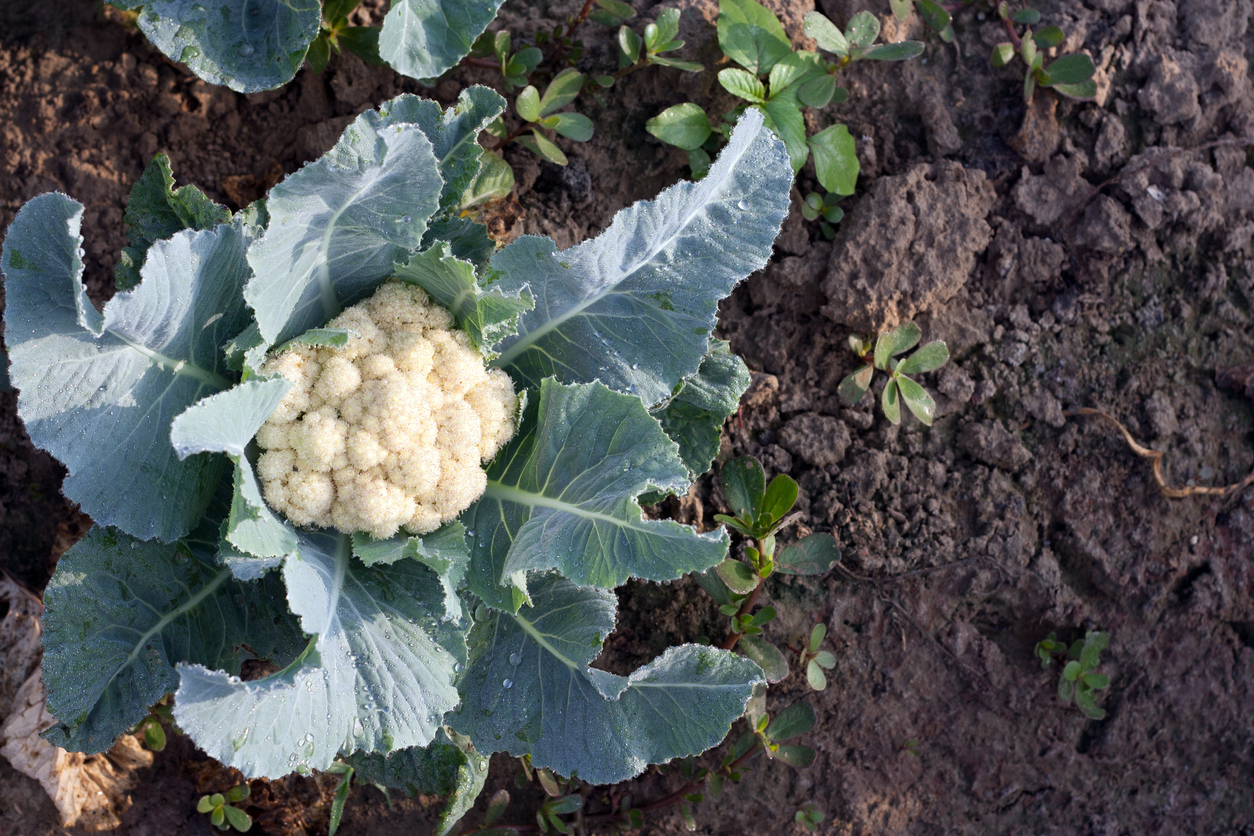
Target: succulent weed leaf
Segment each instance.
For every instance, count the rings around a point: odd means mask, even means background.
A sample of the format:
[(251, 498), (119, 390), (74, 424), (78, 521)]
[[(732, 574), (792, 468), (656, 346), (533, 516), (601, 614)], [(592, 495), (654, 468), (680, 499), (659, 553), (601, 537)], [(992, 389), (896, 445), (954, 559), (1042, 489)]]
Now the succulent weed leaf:
[(609, 588), (623, 584), (630, 576), (663, 581), (712, 566), (727, 556), (728, 538), (722, 530), (705, 534), (669, 520), (644, 520), (636, 497), (648, 490), (684, 489), (689, 477), (675, 446), (636, 398), (615, 393), (599, 384), (565, 386), (546, 379), (517, 436), (487, 469), (488, 486), (482, 498), (462, 516), (467, 528), (474, 531), (469, 588), (492, 606), (514, 609), (498, 585), (529, 571), (555, 568), (577, 583)]
[(825, 575), (840, 561), (840, 547), (833, 536), (816, 530), (815, 533), (806, 535), (795, 543), (784, 546), (775, 559), (775, 569), (782, 573), (793, 575)]
[(868, 364), (847, 376), (842, 380), (838, 387), (838, 394), (842, 402), (847, 405), (852, 405), (858, 402), (865, 394), (870, 385), (875, 369), (873, 365)]
[(933, 420), (935, 409), (935, 402), (922, 386), (909, 378), (899, 375), (894, 379), (900, 390), (901, 399), (904, 400), (911, 412), (923, 423), (930, 426)]
[(766, 488), (765, 475), (761, 463), (755, 458), (746, 456), (731, 460), (720, 471), (720, 483), (728, 503), (736, 517), (756, 522), (760, 514)]
[(264, 679), (246, 682), (199, 664), (181, 664), (175, 714), (180, 726), (210, 755), (250, 776), (285, 774), (293, 770), (326, 770), (341, 751), (387, 752), (397, 747), (424, 746), (433, 741), (446, 712), (459, 702), (453, 683), (455, 665), (465, 657), (464, 638), (455, 620), (442, 619), (444, 594), (437, 574), (414, 561), (399, 561), (385, 567), (366, 567), (352, 557), (349, 535), (300, 532), (299, 558), (285, 561), (283, 571), (290, 606), (305, 633), (316, 636), (303, 655), (285, 669)]
[(194, 527), (230, 464), (225, 458), (200, 454), (180, 462), (168, 438), (172, 418), (201, 398), (232, 385), (219, 346), (244, 329), (249, 318), (239, 293), (248, 274), (242, 234), (227, 225), (203, 232), (185, 232), (151, 246), (138, 288), (115, 296), (100, 315), (88, 301), (81, 283), (82, 265), (78, 255), (81, 206), (60, 194), (37, 197), (23, 208), (8, 232), (0, 265), (7, 277), (6, 329), (13, 385), (21, 390), (17, 408), (34, 442), (60, 459), (70, 471), (62, 491), (96, 521), (144, 539), (176, 540)]
[(887, 370), (889, 361), (893, 353), (894, 341), (893, 333), (889, 332), (884, 332), (879, 335), (877, 339), (874, 351), (874, 364), (877, 369), (883, 370)]
[(469, 53), (474, 42), (494, 18), (504, 0), (394, 0), (384, 20), (379, 37), (379, 55), (400, 74), (416, 79), (433, 79), (443, 74)]
[(211, 83), (225, 85), (238, 92), (249, 93), (276, 88), (291, 80), (304, 61), (307, 50), (319, 31), (322, 15), (319, 0), (289, 0), (261, 3), (250, 0), (147, 0), (138, 18), (139, 27), (154, 45), (172, 60), (186, 64), (197, 76)]
[(892, 343), (891, 352), (892, 356), (896, 356), (913, 347), (918, 343), (921, 337), (921, 330), (917, 324), (911, 321), (902, 324), (893, 329), (890, 335)]
[(706, 352), (719, 299), (768, 259), (776, 233), (788, 210), (787, 192), (793, 175), (784, 149), (756, 111), (747, 111), (706, 177), (700, 183), (678, 183), (652, 201), (643, 201), (619, 212), (610, 227), (599, 237), (559, 253), (551, 240), (526, 235), (503, 249), (491, 261), (503, 292), (515, 293), (527, 284), (535, 298), (535, 308), (522, 316), (519, 335), (502, 342), (495, 362), (521, 384), (533, 387), (550, 374), (565, 383), (602, 382), (616, 390), (638, 394), (650, 408), (669, 399), (680, 382), (696, 373)]
[(882, 411), (892, 424), (900, 423), (900, 407), (898, 378), (889, 378), (881, 395), (881, 403)]
[(691, 644), (673, 648), (626, 678), (588, 667), (614, 623), (616, 597), (610, 592), (580, 586), (550, 574), (532, 585), (533, 606), (522, 608), (516, 615), (495, 611), (472, 629), (469, 642), (473, 650), (463, 682), (464, 700), (450, 724), (469, 737), (482, 753), (503, 749), (516, 756), (531, 755), (531, 764), (595, 783), (613, 783), (638, 775), (646, 765), (698, 753), (722, 739), (763, 677), (757, 664), (726, 651)]
[(392, 272), (393, 264), (420, 246), (428, 218), (436, 211), (443, 184), (431, 143), (419, 126), (407, 124), (379, 126), (377, 116), (362, 115), (350, 125), (333, 150), (273, 187), (266, 202), (271, 220), (263, 237), (249, 247), (248, 260), (255, 273), (244, 294), (267, 341), (280, 342), (326, 322), (350, 304), (366, 296)]
[(60, 721), (44, 735), (56, 745), (90, 753), (108, 750), (116, 738), (147, 715), (149, 707), (178, 686), (175, 663), (188, 660), (239, 674), (241, 663), (250, 656), (242, 647), (286, 663), (303, 642), (295, 620), (287, 614), (280, 580), (273, 575), (254, 583), (241, 583), (216, 561), (217, 524), (208, 524), (179, 544), (144, 543), (113, 529), (96, 526), (61, 558), (61, 567), (46, 589), (44, 622), (44, 676), (48, 691), (48, 708)]
[(932, 371), (938, 368), (948, 361), (949, 357), (947, 346), (944, 342), (938, 340), (925, 345), (909, 357), (901, 361), (897, 368), (898, 374), (914, 374)]

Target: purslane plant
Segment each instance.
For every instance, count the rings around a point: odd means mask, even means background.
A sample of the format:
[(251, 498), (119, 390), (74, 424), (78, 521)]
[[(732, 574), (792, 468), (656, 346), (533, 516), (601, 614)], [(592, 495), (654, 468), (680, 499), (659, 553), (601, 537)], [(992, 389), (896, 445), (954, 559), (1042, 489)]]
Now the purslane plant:
[(838, 387), (838, 394), (844, 405), (851, 406), (861, 400), (870, 386), (876, 369), (888, 372), (888, 379), (881, 394), (881, 408), (886, 417), (894, 424), (900, 423), (902, 400), (921, 423), (931, 426), (936, 403), (927, 392), (909, 376), (932, 371), (942, 366), (949, 358), (947, 345), (938, 339), (921, 347), (909, 357), (899, 360), (893, 359), (917, 345), (921, 337), (921, 330), (915, 322), (906, 322), (887, 332), (882, 332), (873, 344), (868, 339), (855, 335), (849, 338), (850, 349), (864, 361), (863, 366), (843, 379)]
[(845, 125), (835, 124), (808, 136), (802, 108), (820, 109), (847, 101), (848, 90), (836, 84), (835, 73), (857, 60), (901, 61), (919, 55), (924, 45), (916, 41), (876, 45), (881, 30), (878, 18), (865, 10), (852, 16), (843, 32), (823, 14), (811, 11), (805, 15), (804, 31), (824, 51), (836, 56), (834, 62), (813, 51), (794, 49), (777, 15), (755, 0), (720, 0), (717, 27), (720, 50), (738, 66), (722, 69), (717, 76), (722, 87), (744, 102), (723, 117), (712, 119), (700, 105), (690, 102), (669, 107), (646, 123), (646, 129), (657, 138), (687, 151), (693, 175), (700, 178), (738, 117), (747, 108), (759, 110), (788, 149), (793, 169), (798, 172), (813, 155), (816, 178), (826, 194), (807, 194), (804, 212), (810, 221), (822, 216), (824, 235), (835, 235), (829, 224), (837, 223), (844, 214), (835, 201), (854, 192), (859, 169), (854, 140)]
[[(1048, 65), (1044, 64), (1045, 52), (1062, 45), (1066, 35), (1057, 25), (1046, 25), (1034, 30), (1030, 28), (1040, 23), (1041, 15), (1038, 10), (1028, 7), (1013, 9), (1007, 0), (963, 0), (959, 3), (944, 5), (931, 0), (890, 0), (894, 16), (901, 21), (908, 20), (913, 2), (925, 23), (947, 43), (952, 42), (955, 36), (951, 13), (970, 6), (982, 6), (995, 14), (1001, 20), (1009, 41), (995, 44), (990, 56), (991, 66), (1000, 68), (1012, 62), (1018, 55), (1026, 69), (1023, 90), (1024, 100), (1030, 102), (1036, 87), (1050, 88), (1067, 97), (1082, 100), (1092, 100), (1097, 94), (1096, 69), (1091, 58), (1083, 53), (1070, 53), (1058, 57)], [(1020, 25), (1029, 27), (1022, 34), (1016, 29)]]
[[(45, 194), (24, 205), (6, 235), (0, 265), (6, 278), (6, 336), (21, 415), (33, 440), (68, 466), (63, 492), (97, 523), (62, 559), (46, 594), (44, 673), (57, 746), (100, 752), (171, 692), (179, 725), (206, 752), (251, 777), (324, 770), (344, 756), (360, 780), (453, 795), (442, 831), (459, 819), (483, 786), (489, 754), (500, 750), (596, 784), (625, 780), (647, 765), (693, 754), (720, 741), (764, 677), (755, 663), (727, 651), (696, 645), (678, 646), (626, 677), (588, 667), (616, 623), (615, 588), (631, 577), (663, 581), (716, 565), (728, 555), (728, 535), (642, 517), (638, 496), (682, 492), (712, 463), (719, 428), (748, 383), (743, 363), (711, 336), (718, 300), (766, 261), (787, 209), (792, 174), (786, 151), (754, 112), (745, 115), (707, 177), (623, 210), (599, 237), (560, 253), (550, 239), (525, 236), (498, 251), (482, 227), (459, 215), (458, 204), (479, 167), (478, 133), (500, 113), (505, 101), (485, 88), (468, 88), (450, 111), (408, 95), (359, 116), (327, 155), (286, 178), (257, 203), (231, 217), (190, 186), (173, 192), (167, 163), (159, 157), (131, 196), (129, 264), (141, 280), (97, 311), (82, 286), (81, 206), (63, 194)], [(364, 533), (294, 527), (264, 503), (258, 482), (256, 434), (290, 389), (288, 380), (262, 372), (275, 347), (340, 345), (361, 334), (325, 325), (390, 279), (419, 288), (446, 309), (490, 367), (507, 373), (523, 401), (516, 434), (486, 468), (485, 491), (459, 518), (428, 534), (376, 540)], [(278, 673), (245, 682), (240, 666), (251, 657), (278, 665)]]

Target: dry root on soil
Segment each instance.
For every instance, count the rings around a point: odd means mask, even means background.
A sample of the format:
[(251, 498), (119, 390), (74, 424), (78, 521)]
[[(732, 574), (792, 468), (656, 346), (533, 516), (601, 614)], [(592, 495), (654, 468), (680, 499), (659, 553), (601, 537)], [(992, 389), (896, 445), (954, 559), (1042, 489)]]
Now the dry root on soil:
[(1254, 471), (1239, 482), (1223, 487), (1195, 486), (1187, 486), (1183, 488), (1174, 488), (1168, 485), (1162, 473), (1162, 461), (1163, 453), (1143, 446), (1137, 442), (1123, 424), (1112, 416), (1100, 410), (1089, 408), (1078, 408), (1067, 413), (1073, 415), (1093, 415), (1104, 419), (1115, 426), (1122, 434), (1130, 448), (1138, 455), (1151, 460), (1154, 479), (1161, 493), (1168, 498), (1182, 498), (1198, 494), (1224, 496), (1240, 491), (1254, 483)]

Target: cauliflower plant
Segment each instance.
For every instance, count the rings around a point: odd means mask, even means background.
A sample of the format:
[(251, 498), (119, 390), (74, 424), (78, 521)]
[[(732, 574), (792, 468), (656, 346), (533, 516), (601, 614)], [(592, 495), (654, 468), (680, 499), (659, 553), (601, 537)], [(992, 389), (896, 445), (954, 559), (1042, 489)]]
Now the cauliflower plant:
[(368, 299), (343, 311), (326, 326), (350, 332), (347, 344), (341, 347), (298, 345), (267, 360), (260, 372), (281, 375), (294, 385), (255, 437), (263, 450), (257, 466), (267, 502), (296, 524), (335, 528), (343, 532), (364, 531), (377, 538), (388, 538), (402, 528), (415, 535), (429, 532), (455, 518), (486, 490), (486, 477), (482, 468), (514, 434), (518, 401), (509, 376), (499, 369), (487, 369), (467, 334), (455, 328), (451, 314), (416, 287), (389, 281)]

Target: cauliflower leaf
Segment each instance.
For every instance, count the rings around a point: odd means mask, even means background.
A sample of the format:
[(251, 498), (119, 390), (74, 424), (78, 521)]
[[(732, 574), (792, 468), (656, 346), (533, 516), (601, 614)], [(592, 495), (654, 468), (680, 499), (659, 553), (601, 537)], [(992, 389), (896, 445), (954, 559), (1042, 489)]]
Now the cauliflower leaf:
[(112, 525), (135, 537), (171, 542), (188, 533), (205, 513), (215, 488), (230, 467), (226, 459), (202, 454), (180, 460), (168, 438), (172, 419), (201, 398), (234, 384), (219, 347), (246, 326), (249, 317), (240, 292), (248, 275), (244, 235), (228, 224), (206, 231), (185, 231), (151, 245), (138, 287), (116, 295), (99, 313), (88, 300), (81, 280), (83, 267), (79, 253), (82, 206), (64, 195), (48, 194), (33, 199), (15, 219), (6, 236), (0, 266), (7, 278), (5, 320), (13, 386), (20, 390), (18, 408), (33, 441), (62, 461), (70, 472), (61, 490), (99, 524)]
[(597, 380), (618, 391), (638, 395), (650, 408), (668, 401), (682, 381), (697, 372), (708, 347), (718, 303), (739, 281), (765, 265), (788, 208), (792, 172), (786, 152), (755, 110), (747, 110), (704, 180), (673, 185), (653, 200), (642, 201), (619, 212), (602, 235), (559, 253), (551, 239), (523, 235), (492, 258), (490, 278), (504, 293), (516, 293), (526, 286), (535, 298), (535, 307), (521, 317), (519, 332), (495, 345), (500, 354), (493, 362), (522, 384), (533, 388), (549, 375), (564, 383), (585, 383)]
[(663, 655), (624, 678), (589, 666), (615, 624), (616, 598), (612, 592), (582, 587), (551, 573), (534, 584), (532, 604), (513, 614), (492, 610), (470, 633), (471, 656), (462, 687), (463, 699), (450, 724), (470, 737), (479, 751), (505, 750), (514, 756), (530, 755), (532, 764), (594, 783), (615, 783), (638, 775), (648, 765), (698, 753), (720, 742), (743, 710), (756, 685), (765, 681), (759, 668), (751, 661), (724, 650), (698, 645), (671, 646)]
[(705, 534), (670, 520), (645, 520), (636, 498), (649, 490), (684, 490), (689, 478), (676, 447), (638, 398), (614, 392), (599, 383), (567, 386), (546, 378), (525, 414), (518, 434), (488, 468), (485, 495), (461, 517), (473, 536), (468, 584), (472, 592), (493, 607), (515, 611), (526, 597), (526, 572), (554, 568), (577, 583), (613, 589), (632, 577), (665, 581), (715, 565), (726, 557), (729, 540), (723, 528)]

